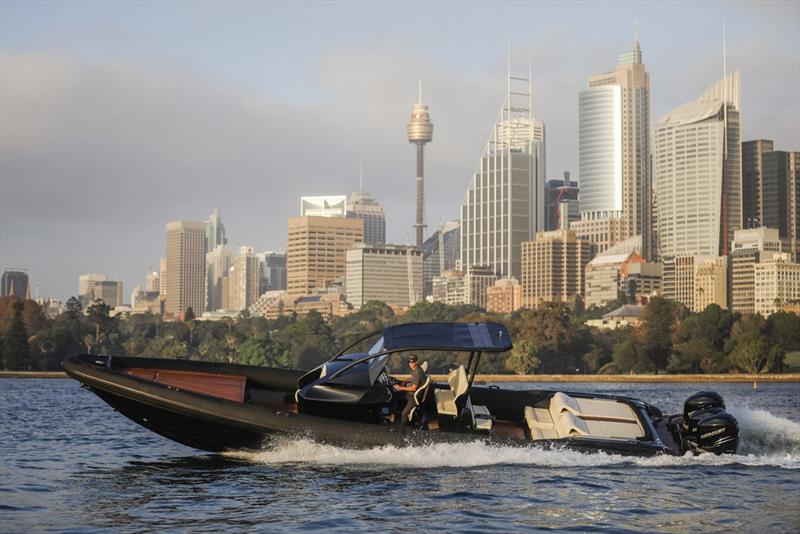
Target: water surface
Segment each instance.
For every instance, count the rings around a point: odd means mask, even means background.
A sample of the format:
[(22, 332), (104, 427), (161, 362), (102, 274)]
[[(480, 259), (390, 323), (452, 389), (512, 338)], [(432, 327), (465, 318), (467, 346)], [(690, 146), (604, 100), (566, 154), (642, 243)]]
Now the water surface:
[(503, 384), (511, 388), (546, 388), (626, 394), (654, 403), (666, 412), (679, 412), (686, 396), (706, 388), (720, 392), (743, 429), (739, 455), (638, 458), (525, 448), (490, 447), (481, 443), (356, 451), (296, 440), (279, 442), (258, 453), (233, 452), (223, 455), (206, 454), (175, 444), (129, 421), (71, 380), (0, 379), (0, 532), (181, 530), (188, 531), (393, 531), (414, 532), (435, 530), (485, 532), (577, 531), (636, 532), (713, 532), (717, 531), (788, 532), (800, 531), (800, 384), (788, 384), (720, 384)]

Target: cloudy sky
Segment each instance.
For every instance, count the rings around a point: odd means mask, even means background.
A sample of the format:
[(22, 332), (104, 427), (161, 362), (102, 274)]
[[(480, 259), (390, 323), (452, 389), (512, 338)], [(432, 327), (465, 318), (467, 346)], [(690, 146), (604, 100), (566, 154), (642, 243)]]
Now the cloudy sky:
[(365, 185), (386, 207), (389, 240), (405, 243), (414, 218), (414, 150), (406, 141), (405, 127), (420, 77), (436, 130), (426, 161), (426, 209), (429, 226), (454, 217), (504, 98), (507, 47), (511, 44), (513, 68), (525, 74), (529, 48), (533, 59), (535, 114), (547, 124), (547, 177), (559, 178), (565, 169), (577, 174), (577, 97), (588, 76), (613, 69), (618, 55), (631, 48), (637, 17), (645, 65), (651, 74), (652, 120), (699, 95), (722, 75), (722, 20), (726, 20), (728, 69), (741, 68), (743, 84), (743, 139), (769, 137), (783, 150), (800, 150), (800, 2), (558, 3), (458, 3), (90, 2), (14, 2), (0, 1), (0, 268), (26, 267), (42, 296), (67, 297), (77, 292), (77, 275), (94, 271), (124, 280), (126, 297), (164, 253), (164, 224), (173, 219), (205, 220), (213, 208), (219, 207), (231, 244), (274, 250), (286, 246), (286, 218), (298, 213), (300, 195), (345, 194), (357, 188), (359, 163), (363, 160)]

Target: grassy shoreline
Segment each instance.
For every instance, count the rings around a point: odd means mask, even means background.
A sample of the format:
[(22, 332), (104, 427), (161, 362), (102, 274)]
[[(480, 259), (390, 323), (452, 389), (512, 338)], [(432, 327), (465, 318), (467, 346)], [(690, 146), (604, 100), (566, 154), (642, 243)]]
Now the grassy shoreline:
[[(744, 383), (755, 382), (800, 383), (800, 373), (784, 373), (779, 374), (698, 374), (650, 375), (646, 374), (620, 375), (512, 375), (480, 374), (476, 375), (476, 382), (612, 382), (666, 382), (740, 382)], [(16, 378), (63, 379), (69, 377), (62, 371), (0, 371), (0, 378)], [(439, 381), (446, 380), (446, 375), (432, 375), (433, 379)], [(402, 375), (397, 375), (398, 378), (407, 378)]]

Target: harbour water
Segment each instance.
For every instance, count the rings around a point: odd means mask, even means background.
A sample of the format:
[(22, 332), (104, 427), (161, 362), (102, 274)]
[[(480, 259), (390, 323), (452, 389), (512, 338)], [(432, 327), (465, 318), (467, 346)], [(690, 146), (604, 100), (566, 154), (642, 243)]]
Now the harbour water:
[(680, 411), (684, 398), (697, 391), (710, 388), (721, 393), (742, 427), (742, 441), (738, 455), (717, 457), (711, 455), (641, 459), (530, 448), (498, 448), (480, 444), (355, 451), (300, 441), (281, 442), (257, 453), (233, 452), (223, 455), (206, 454), (175, 444), (130, 422), (72, 380), (0, 379), (0, 532), (79, 531), (290, 531), (487, 531), (716, 532), (797, 532), (800, 528), (800, 384), (767, 383), (754, 390), (751, 384), (669, 383), (507, 384), (503, 387), (612, 392), (642, 398), (671, 413)]

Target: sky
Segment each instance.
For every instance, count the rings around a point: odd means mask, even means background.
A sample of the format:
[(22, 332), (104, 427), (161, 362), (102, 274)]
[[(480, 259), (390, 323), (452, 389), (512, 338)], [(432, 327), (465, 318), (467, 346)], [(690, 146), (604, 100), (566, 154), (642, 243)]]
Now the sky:
[(0, 269), (26, 268), (36, 295), (65, 299), (77, 293), (78, 275), (94, 271), (124, 281), (125, 300), (165, 253), (165, 223), (179, 219), (203, 221), (218, 207), (232, 246), (249, 245), (261, 250), (285, 250), (288, 217), (298, 215), (300, 195), (348, 194), (358, 189), (360, 161), (364, 167), (364, 188), (386, 207), (388, 241), (404, 243), (414, 234), (415, 152), (404, 131), (420, 78), (434, 125), (434, 141), (426, 147), (426, 216), (429, 234), (443, 221), (454, 219), (503, 102), (509, 48), (512, 71), (526, 75), (530, 53), (534, 84), (534, 114), (546, 124), (547, 179), (560, 179), (566, 169), (578, 175), (578, 95), (590, 76), (614, 69), (618, 56), (631, 49), (637, 19), (644, 62), (651, 76), (651, 124), (670, 110), (696, 98), (723, 75), (722, 26), (726, 25), (728, 70), (742, 70), (743, 139), (772, 138), (779, 150), (800, 150), (800, 2), (490, 2), (317, 2), (17, 2), (0, 0)]

